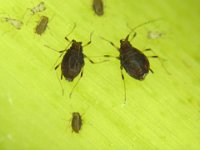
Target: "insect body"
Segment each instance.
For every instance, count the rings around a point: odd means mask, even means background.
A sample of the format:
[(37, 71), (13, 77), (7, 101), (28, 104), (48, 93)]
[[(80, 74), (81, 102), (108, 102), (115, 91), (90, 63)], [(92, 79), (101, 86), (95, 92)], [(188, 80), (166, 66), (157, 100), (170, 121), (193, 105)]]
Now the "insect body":
[(73, 80), (81, 71), (84, 65), (84, 56), (82, 46), (82, 42), (78, 42), (74, 40), (72, 40), (72, 44), (71, 46), (66, 53), (63, 58), (61, 64), (62, 75), (64, 76), (66, 80), (70, 81), (74, 81)]
[(103, 1), (101, 0), (93, 0), (93, 8), (96, 14), (100, 16), (103, 15), (104, 11), (103, 9), (104, 9), (103, 5)]
[(148, 60), (146, 56), (139, 50), (131, 45), (132, 44), (128, 41), (129, 35), (124, 39), (126, 40), (120, 40), (120, 46), (119, 50), (120, 54), (119, 58), (121, 63), (121, 68), (124, 68), (129, 75), (134, 78), (138, 80), (143, 80), (148, 73), (150, 69), (150, 65)]
[(42, 16), (38, 25), (36, 26), (35, 33), (41, 35), (44, 33), (47, 27), (49, 19), (47, 18), (49, 17), (43, 16)]
[(78, 113), (80, 112), (74, 112), (72, 113), (72, 117), (71, 126), (73, 131), (77, 133), (79, 133), (80, 130), (82, 126), (82, 119), (80, 114)]

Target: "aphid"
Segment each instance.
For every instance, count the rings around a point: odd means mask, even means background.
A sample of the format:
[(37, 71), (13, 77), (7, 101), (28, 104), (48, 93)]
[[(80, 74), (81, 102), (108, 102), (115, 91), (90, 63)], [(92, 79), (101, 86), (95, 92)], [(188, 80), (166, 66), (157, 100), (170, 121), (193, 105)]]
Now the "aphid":
[(147, 38), (152, 39), (157, 39), (161, 37), (161, 35), (162, 37), (164, 33), (156, 31), (149, 31), (147, 34)]
[[(135, 29), (140, 27), (151, 22), (155, 21), (157, 20), (152, 20), (147, 22), (146, 22), (139, 25), (132, 29), (130, 33), (127, 35), (125, 39), (121, 39), (120, 42), (120, 48), (116, 47), (114, 43), (103, 38), (103, 39), (107, 41), (119, 51), (119, 57), (115, 57), (116, 58), (119, 60), (120, 60), (121, 66), (120, 65), (122, 79), (124, 84), (125, 98), (125, 103), (126, 101), (126, 88), (124, 80), (124, 76), (122, 71), (124, 68), (126, 72), (132, 77), (138, 80), (144, 80), (146, 76), (149, 72), (150, 70), (153, 74), (153, 70), (150, 68), (150, 64), (148, 59), (147, 56), (145, 56), (143, 52), (133, 46), (132, 45), (129, 40), (129, 37), (132, 32), (136, 30)], [(113, 57), (113, 56), (108, 55), (104, 55), (104, 57)], [(148, 56), (154, 58), (158, 58), (158, 56)], [(136, 35), (136, 31), (135, 33), (132, 38), (133, 39)], [(146, 51), (150, 50), (152, 49), (146, 49)]]
[[(71, 82), (80, 74), (80, 76), (78, 80), (75, 84), (70, 93), (69, 97), (71, 97), (72, 93), (74, 89), (77, 85), (80, 79), (82, 78), (83, 74), (83, 70), (85, 62), (84, 63), (84, 58), (86, 58), (92, 63), (94, 63), (89, 57), (84, 54), (83, 53), (83, 47), (87, 46), (92, 43), (91, 42), (92, 33), (90, 34), (90, 38), (89, 42), (88, 42), (84, 45), (82, 45), (82, 42), (78, 42), (75, 40), (70, 41), (67, 36), (69, 36), (74, 29), (75, 28), (75, 24), (72, 30), (65, 38), (69, 43), (69, 45), (71, 45), (69, 49), (65, 48), (67, 49), (60, 51), (56, 51), (62, 54), (59, 57), (59, 58), (63, 56), (62, 60), (57, 66), (56, 64), (55, 71), (61, 64), (61, 81), (63, 77), (68, 81)], [(62, 88), (62, 93), (64, 93), (63, 90)]]
[(35, 32), (36, 34), (41, 35), (45, 32), (46, 29), (48, 24), (49, 18), (45, 16), (42, 16), (40, 20), (40, 21), (36, 27)]
[(93, 8), (96, 14), (100, 16), (103, 15), (104, 11), (103, 1), (101, 0), (93, 0)]
[(39, 12), (45, 11), (46, 10), (45, 3), (44, 2), (40, 2), (38, 5), (32, 8), (27, 8), (30, 9), (30, 10), (32, 14), (33, 15)]
[(82, 124), (82, 120), (81, 116), (79, 112), (73, 112), (72, 115), (71, 126), (73, 131), (77, 133), (79, 133), (80, 129), (81, 131)]
[(4, 18), (1, 18), (3, 22), (8, 22), (9, 23), (18, 30), (20, 30), (23, 25), (23, 22), (19, 20), (11, 18), (6, 17), (2, 17)]

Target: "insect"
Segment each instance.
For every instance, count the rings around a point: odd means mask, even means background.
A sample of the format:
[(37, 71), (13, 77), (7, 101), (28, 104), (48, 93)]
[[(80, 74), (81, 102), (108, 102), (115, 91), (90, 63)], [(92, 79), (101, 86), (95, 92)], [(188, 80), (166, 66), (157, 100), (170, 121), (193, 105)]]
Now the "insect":
[(3, 17), (2, 19), (1, 17), (2, 22), (8, 22), (9, 23), (18, 30), (20, 30), (23, 25), (23, 22), (19, 20), (7, 17)]
[(37, 14), (38, 13), (42, 12), (46, 10), (45, 3), (44, 2), (40, 2), (40, 3), (32, 8), (27, 8), (23, 16), (23, 19), (26, 15), (28, 11), (29, 12), (31, 16), (29, 17), (26, 24), (28, 24), (28, 23), (33, 15)]
[(41, 12), (46, 10), (45, 3), (44, 2), (40, 2), (39, 4), (32, 8), (28, 8), (31, 12), (32, 15), (37, 14), (35, 13)]
[[(72, 30), (65, 38), (69, 43), (70, 46), (69, 49), (67, 49), (59, 51), (52, 49), (53, 50), (58, 52), (61, 53), (58, 59), (63, 56), (62, 60), (59, 64), (55, 66), (55, 71), (60, 65), (61, 67), (61, 81), (63, 77), (68, 81), (71, 82), (80, 74), (80, 76), (78, 80), (73, 87), (70, 93), (69, 97), (71, 98), (72, 93), (74, 89), (77, 85), (80, 79), (82, 78), (83, 74), (83, 70), (85, 62), (84, 63), (84, 58), (87, 58), (91, 63), (95, 63), (89, 57), (84, 54), (83, 53), (83, 47), (88, 46), (90, 43), (91, 45), (91, 38), (93, 33), (90, 34), (90, 40), (84, 45), (82, 45), (82, 42), (77, 42), (77, 41), (73, 39), (71, 42), (68, 38), (68, 37), (72, 32), (76, 26), (75, 24)], [(63, 91), (63, 87), (62, 89), (62, 93), (64, 93)], [(51, 49), (51, 48), (45, 45), (47, 47)], [(57, 61), (56, 62), (57, 64)], [(62, 88), (62, 85), (61, 86)]]
[[(150, 20), (152, 21), (148, 21), (141, 24), (132, 29), (128, 35), (123, 39), (120, 40), (120, 46), (119, 48), (112, 42), (103, 38), (101, 38), (105, 40), (108, 42), (113, 46), (119, 51), (119, 56), (117, 57), (108, 55), (104, 55), (104, 57), (113, 57), (118, 59), (119, 61), (120, 59), (120, 67), (122, 79), (124, 84), (125, 98), (125, 103), (126, 101), (126, 88), (125, 84), (124, 77), (122, 70), (125, 69), (126, 72), (132, 77), (138, 80), (144, 80), (149, 71), (153, 73), (153, 71), (150, 67), (150, 64), (147, 56), (141, 51), (137, 48), (133, 46), (132, 45), (129, 40), (129, 38), (130, 34), (138, 28), (144, 25), (158, 20)], [(136, 33), (135, 31), (131, 40), (136, 37)], [(158, 56), (148, 56), (154, 58), (158, 58)], [(144, 51), (149, 51), (152, 49), (147, 49)]]
[(103, 16), (104, 10), (103, 1), (101, 0), (93, 0), (93, 9), (97, 15), (101, 16), (102, 14)]
[(149, 31), (147, 34), (147, 38), (152, 39), (157, 39), (161, 37), (161, 35), (162, 37), (164, 33), (156, 31)]
[(73, 112), (72, 115), (71, 126), (73, 131), (77, 133), (79, 133), (80, 129), (81, 131), (82, 124), (82, 120), (81, 116), (79, 112)]
[(45, 16), (41, 16), (40, 22), (39, 23), (36, 27), (35, 32), (36, 34), (41, 35), (45, 32), (46, 29), (48, 24), (49, 18)]

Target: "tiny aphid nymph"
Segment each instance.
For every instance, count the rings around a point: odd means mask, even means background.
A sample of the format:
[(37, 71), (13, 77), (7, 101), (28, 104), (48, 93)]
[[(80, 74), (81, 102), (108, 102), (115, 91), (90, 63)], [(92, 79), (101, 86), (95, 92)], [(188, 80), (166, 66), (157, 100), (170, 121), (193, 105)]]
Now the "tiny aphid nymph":
[(80, 129), (81, 131), (82, 124), (82, 120), (81, 116), (79, 112), (73, 112), (72, 115), (71, 126), (73, 131), (77, 133), (79, 133)]
[(93, 0), (93, 9), (96, 14), (100, 16), (104, 14), (104, 9), (103, 0)]
[(49, 17), (43, 16), (40, 18), (40, 21), (37, 25), (35, 29), (35, 33), (39, 35), (42, 35), (45, 31), (47, 27), (49, 19), (47, 18)]

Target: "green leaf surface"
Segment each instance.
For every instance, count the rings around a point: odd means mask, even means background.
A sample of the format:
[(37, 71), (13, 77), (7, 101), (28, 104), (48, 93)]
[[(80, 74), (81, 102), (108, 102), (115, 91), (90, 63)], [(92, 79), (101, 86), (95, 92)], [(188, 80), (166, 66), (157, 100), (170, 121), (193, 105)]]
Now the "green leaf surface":
[[(41, 1), (9, 0), (0, 0), (0, 53), (0, 150), (22, 150), (26, 149), (33, 150), (67, 150), (88, 150), (92, 149), (101, 150), (200, 150), (200, 102), (199, 98), (200, 84), (199, 26), (200, 2), (196, 0), (185, 1), (177, 0), (167, 0), (163, 1), (157, 0), (104, 0), (105, 7), (103, 16), (97, 16), (92, 9), (92, 0), (58, 0), (44, 1), (47, 8), (44, 12), (31, 16), (26, 9), (36, 5)], [(159, 60), (150, 58), (151, 68), (154, 72), (148, 74), (145, 80), (139, 81), (132, 78), (124, 71), (127, 95), (127, 101), (124, 106), (124, 92), (120, 69), (120, 61), (110, 58), (108, 62), (93, 65), (86, 59), (83, 77), (74, 91), (71, 100), (69, 94), (78, 77), (71, 83), (61, 80), (65, 92), (63, 97), (59, 81), (61, 70), (55, 71), (53, 66), (59, 54), (43, 46), (47, 45), (57, 50), (62, 50), (66, 48), (68, 43), (64, 38), (71, 30), (75, 22), (77, 27), (68, 38), (87, 43), (91, 32), (93, 31), (92, 44), (84, 48), (84, 54), (91, 57), (107, 54), (115, 56), (119, 55), (116, 49), (99, 37), (104, 37), (119, 46), (119, 40), (125, 38), (130, 31), (128, 26), (133, 27), (146, 21), (160, 18), (159, 21), (145, 25), (137, 30), (137, 36), (130, 42), (141, 51), (147, 48), (153, 49), (155, 53), (165, 60), (162, 65)], [(70, 124), (72, 112), (81, 112), (83, 120), (83, 125), (79, 134), (73, 133)], [(47, 15), (50, 19), (48, 28), (42, 36), (36, 35), (34, 29), (42, 15)], [(3, 21), (3, 17), (21, 19), (24, 23), (21, 30), (17, 30), (7, 22)], [(158, 31), (164, 33), (159, 39), (148, 39), (146, 34), (150, 31)], [(144, 52), (148, 56), (155, 55), (150, 52)], [(97, 61), (105, 58), (98, 57)]]

